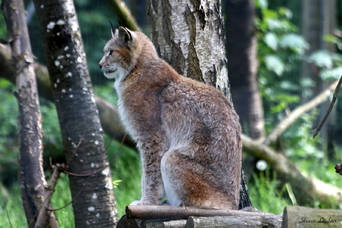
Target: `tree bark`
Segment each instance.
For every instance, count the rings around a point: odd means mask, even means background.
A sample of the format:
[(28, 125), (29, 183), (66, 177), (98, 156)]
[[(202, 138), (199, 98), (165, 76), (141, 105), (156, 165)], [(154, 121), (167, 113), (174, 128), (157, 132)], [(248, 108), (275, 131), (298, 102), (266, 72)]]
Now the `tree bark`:
[(224, 95), (230, 98), (227, 64), (225, 53), (224, 30), (223, 20), (221, 14), (221, 5), (219, 0), (210, 0), (202, 1), (196, 0), (192, 1), (184, 0), (180, 1), (168, 0), (155, 1), (157, 0), (150, 0), (148, 12), (152, 29), (152, 40), (157, 50), (158, 54), (174, 68), (181, 75), (212, 85), (222, 91)]
[(41, 217), (40, 225), (36, 225), (37, 217), (44, 203), (49, 207), (50, 203), (45, 201), (47, 200), (45, 196), (47, 192), (46, 186), (46, 182), (43, 169), (42, 156), (43, 149), (42, 142), (42, 132), (40, 108), (39, 100), (33, 64), (33, 59), (27, 27), (25, 20), (25, 14), (24, 5), (22, 0), (10, 0), (2, 2), (5, 16), (9, 41), (12, 52), (13, 72), (4, 70), (7, 73), (14, 73), (18, 91), (14, 93), (18, 101), (19, 111), (18, 125), (19, 129), (20, 164), (19, 177), (22, 200), (28, 224), (28, 227), (58, 227), (54, 213), (45, 210)]
[(242, 126), (247, 126), (247, 129), (244, 129), (250, 137), (256, 140), (261, 140), (265, 137), (264, 126), (264, 116), (261, 96), (259, 92), (257, 77), (257, 71), (258, 67), (257, 58), (257, 39), (255, 33), (255, 11), (254, 0), (230, 0), (224, 1), (227, 20), (225, 24), (227, 37), (227, 48), (229, 78), (231, 85), (231, 90), (232, 98), (234, 102), (234, 106), (240, 118), (240, 122)]
[(72, 0), (34, 0), (36, 10), (52, 87), (53, 97), (57, 110), (67, 162), (68, 170), (71, 174), (69, 178), (76, 227), (113, 227), (116, 222), (116, 211), (111, 178), (107, 155), (104, 146), (103, 132), (100, 122), (90, 79), (87, 68), (84, 50), (78, 23), (74, 6)]
[(261, 228), (268, 227), (277, 228), (281, 228), (282, 222), (281, 215), (259, 215), (252, 213), (248, 214), (244, 214), (240, 215), (228, 216), (203, 217), (196, 217), (192, 216), (188, 218), (185, 228), (192, 228), (213, 227), (237, 228)]
[(316, 228), (327, 227), (332, 228), (336, 227), (341, 227), (342, 217), (340, 210), (322, 209), (314, 208), (310, 208), (294, 206), (287, 206), (284, 210), (282, 225), (282, 228), (290, 228), (294, 227), (309, 228)]

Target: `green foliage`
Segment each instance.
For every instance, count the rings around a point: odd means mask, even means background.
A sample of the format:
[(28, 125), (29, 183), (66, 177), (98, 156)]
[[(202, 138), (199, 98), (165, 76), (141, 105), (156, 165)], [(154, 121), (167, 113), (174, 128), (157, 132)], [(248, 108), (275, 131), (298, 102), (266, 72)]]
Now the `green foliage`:
[(284, 133), (281, 138), (284, 145), (297, 145), (294, 147), (290, 147), (290, 146), (286, 148), (286, 155), (293, 161), (297, 162), (303, 159), (307, 160), (316, 161), (323, 158), (324, 156), (323, 152), (319, 147), (320, 142), (315, 140), (311, 140), (311, 136), (310, 131), (314, 129), (313, 122), (317, 115), (317, 110), (313, 110), (312, 112), (303, 114), (296, 124), (289, 127)]
[(292, 204), (285, 196), (285, 192), (286, 190), (285, 186), (280, 187), (280, 183), (276, 178), (276, 176), (271, 177), (269, 168), (265, 172), (261, 172), (260, 175), (253, 174), (249, 189), (250, 198), (253, 206), (262, 211), (270, 213), (278, 214), (282, 213), (285, 207)]
[(256, 20), (258, 43), (259, 79), (261, 93), (265, 104), (265, 110), (271, 110), (271, 113), (266, 112), (267, 115), (282, 111), (291, 104), (295, 104), (299, 102), (299, 96), (295, 94), (300, 90), (300, 84), (299, 77), (291, 78), (285, 77), (285, 73), (289, 72), (294, 69), (294, 65), (299, 62), (308, 46), (307, 42), (297, 32), (297, 27), (290, 21), (292, 14), (290, 10), (283, 7), (281, 7), (277, 10), (269, 9), (267, 0), (260, 0), (255, 2), (260, 11), (260, 15)]
[(17, 130), (18, 132), (16, 115), (18, 108), (16, 100), (13, 94), (15, 87), (8, 82), (8, 81), (4, 79), (0, 79), (0, 96), (2, 100), (7, 102), (3, 102), (0, 106), (0, 120), (1, 124), (0, 131), (0, 182), (5, 182), (6, 184), (10, 184), (17, 179), (17, 173), (18, 165), (17, 161), (18, 157), (18, 153)]
[(9, 191), (3, 186), (1, 182), (0, 183), (0, 227), (26, 228), (27, 226), (26, 218), (24, 212), (20, 195), (19, 184), (13, 185), (13, 186)]
[(85, 1), (75, 1), (75, 5), (82, 35), (82, 37), (86, 54), (89, 72), (92, 77), (93, 84), (101, 84), (107, 80), (102, 76), (102, 71), (98, 68), (98, 64), (101, 59), (103, 55), (103, 48), (106, 43), (111, 37), (109, 21), (113, 22), (114, 26), (118, 26), (117, 19), (108, 5), (102, 1), (93, 1), (89, 0)]
[(118, 142), (112, 141), (106, 136), (106, 141), (110, 144), (107, 150), (111, 164), (113, 180), (122, 180), (114, 190), (115, 194), (117, 208), (119, 217), (125, 214), (125, 207), (135, 200), (139, 200), (141, 197), (141, 171), (140, 156), (138, 152), (126, 147)]
[[(5, 24), (5, 20), (4, 15), (1, 11), (0, 16), (0, 38), (4, 40), (7, 40), (7, 32)], [(0, 5), (2, 6), (2, 1), (0, 1)]]
[[(334, 53), (327, 50), (318, 50), (314, 52), (307, 58), (308, 62), (312, 63), (316, 66), (321, 69), (320, 71), (320, 75), (323, 80), (327, 81), (332, 79), (336, 79), (335, 80), (340, 78), (342, 74), (342, 55), (338, 53)], [(333, 43), (341, 50), (342, 50), (342, 39), (331, 35), (326, 35), (324, 38), (325, 41)]]
[(55, 191), (53, 194), (52, 199), (52, 208), (55, 209), (59, 209), (60, 207), (60, 210), (55, 211), (56, 217), (58, 218), (59, 226), (61, 228), (66, 228), (75, 227), (74, 222), (73, 211), (71, 201), (71, 196), (69, 184), (68, 176), (63, 173), (61, 173), (56, 186)]

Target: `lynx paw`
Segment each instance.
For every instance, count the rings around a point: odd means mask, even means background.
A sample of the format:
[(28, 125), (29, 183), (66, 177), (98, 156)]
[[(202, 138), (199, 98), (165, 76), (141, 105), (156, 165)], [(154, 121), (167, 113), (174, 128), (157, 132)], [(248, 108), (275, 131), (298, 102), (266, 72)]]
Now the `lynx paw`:
[(130, 205), (134, 205), (132, 206), (137, 205), (159, 205), (158, 202), (156, 202), (148, 200), (137, 200), (133, 201)]
[(143, 202), (139, 200), (137, 200), (133, 201), (130, 205), (134, 205), (132, 206), (139, 205), (144, 205), (144, 203)]

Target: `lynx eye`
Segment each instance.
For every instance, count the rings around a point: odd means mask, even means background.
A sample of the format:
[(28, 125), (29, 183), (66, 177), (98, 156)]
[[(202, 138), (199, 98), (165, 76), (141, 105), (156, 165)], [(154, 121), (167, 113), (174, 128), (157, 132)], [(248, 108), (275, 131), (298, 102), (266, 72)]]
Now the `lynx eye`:
[(108, 56), (111, 56), (113, 54), (113, 50), (111, 50), (108, 52)]

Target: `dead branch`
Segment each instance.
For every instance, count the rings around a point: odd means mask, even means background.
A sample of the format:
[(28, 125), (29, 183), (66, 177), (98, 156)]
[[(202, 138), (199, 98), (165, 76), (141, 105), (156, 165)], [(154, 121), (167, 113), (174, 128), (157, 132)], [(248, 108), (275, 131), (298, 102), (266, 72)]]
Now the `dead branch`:
[(192, 207), (172, 206), (150, 205), (130, 205), (126, 207), (126, 215), (128, 219), (186, 219), (190, 216), (204, 217), (219, 216), (230, 216), (241, 215), (248, 216), (252, 214), (260, 216), (265, 216), (274, 215), (269, 213), (241, 210), (216, 209), (207, 209)]
[(278, 137), (302, 115), (306, 112), (316, 107), (320, 104), (327, 100), (338, 83), (338, 80), (333, 83), (325, 90), (319, 94), (314, 98), (310, 101), (296, 108), (273, 129), (272, 132), (268, 135), (263, 143), (265, 145), (269, 145), (276, 141)]
[[(55, 187), (60, 174), (60, 168), (65, 166), (63, 165), (58, 164), (52, 166), (53, 172), (50, 181), (50, 185), (46, 187), (47, 190), (45, 195), (44, 196), (44, 201), (39, 211), (36, 223), (34, 228), (44, 227), (44, 219), (45, 214), (49, 213), (53, 213), (49, 210), (50, 201), (52, 197), (54, 190), (55, 192)], [(52, 228), (59, 226), (56, 224), (51, 225)]]
[(122, 0), (107, 0), (107, 2), (110, 6), (117, 17), (117, 18), (122, 25), (134, 31), (141, 31), (141, 30), (135, 19), (132, 15), (130, 11)]
[(295, 195), (299, 204), (305, 204), (311, 202), (314, 198), (321, 201), (328, 202), (333, 199), (341, 202), (342, 189), (340, 189), (325, 183), (315, 178), (307, 176), (303, 173), (286, 157), (282, 154), (276, 152), (269, 147), (265, 145), (259, 143), (244, 135), (242, 137), (243, 144), (243, 148), (245, 152), (253, 156), (264, 160), (269, 163), (273, 170), (277, 172), (278, 176), (282, 181), (284, 183), (289, 182), (294, 190)]
[(341, 76), (337, 85), (335, 89), (335, 91), (333, 95), (333, 99), (332, 100), (324, 117), (317, 128), (313, 130), (313, 139), (315, 138), (321, 129), (329, 115), (337, 99), (339, 90), (341, 86), (342, 82), (342, 76)]

